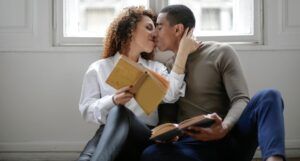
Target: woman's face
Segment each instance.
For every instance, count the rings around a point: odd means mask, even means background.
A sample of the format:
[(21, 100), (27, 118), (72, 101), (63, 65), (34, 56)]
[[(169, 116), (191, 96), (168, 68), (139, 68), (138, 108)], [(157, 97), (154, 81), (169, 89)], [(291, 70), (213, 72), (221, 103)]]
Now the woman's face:
[(137, 23), (137, 25), (136, 29), (133, 33), (133, 37), (131, 47), (135, 48), (141, 52), (145, 52), (149, 53), (152, 52), (155, 46), (154, 37), (155, 27), (153, 22), (151, 18), (147, 16), (143, 16), (140, 22)]

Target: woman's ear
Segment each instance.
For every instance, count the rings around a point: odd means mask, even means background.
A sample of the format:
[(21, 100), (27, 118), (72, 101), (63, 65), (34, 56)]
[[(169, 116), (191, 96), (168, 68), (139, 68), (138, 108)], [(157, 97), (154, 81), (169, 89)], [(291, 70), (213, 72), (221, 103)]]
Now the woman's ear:
[(181, 37), (183, 34), (185, 30), (184, 29), (184, 25), (182, 24), (176, 24), (175, 27), (175, 35), (179, 37)]

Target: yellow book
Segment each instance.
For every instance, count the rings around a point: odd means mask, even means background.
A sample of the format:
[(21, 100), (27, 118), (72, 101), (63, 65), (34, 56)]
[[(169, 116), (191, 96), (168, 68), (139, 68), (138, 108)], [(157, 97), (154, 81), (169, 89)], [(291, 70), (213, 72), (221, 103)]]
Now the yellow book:
[(108, 77), (106, 82), (117, 90), (126, 86), (133, 85), (132, 91), (129, 92), (134, 93), (134, 97), (137, 102), (142, 108), (147, 115), (153, 112), (158, 106), (164, 97), (169, 87), (169, 82), (163, 77), (159, 74), (147, 68), (146, 68), (131, 60), (125, 56), (121, 55), (119, 59), (114, 68)]

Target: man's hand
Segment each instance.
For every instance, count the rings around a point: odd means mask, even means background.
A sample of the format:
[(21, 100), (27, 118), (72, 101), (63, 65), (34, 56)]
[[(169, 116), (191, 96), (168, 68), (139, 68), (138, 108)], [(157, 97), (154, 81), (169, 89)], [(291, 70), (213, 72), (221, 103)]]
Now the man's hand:
[(175, 136), (175, 137), (169, 140), (165, 141), (159, 141), (155, 140), (155, 143), (159, 144), (170, 143), (175, 142), (179, 140), (179, 136)]
[(184, 131), (185, 133), (186, 134), (197, 140), (204, 141), (209, 141), (222, 139), (227, 134), (229, 130), (226, 126), (222, 124), (222, 119), (215, 113), (211, 114), (208, 114), (207, 117), (208, 117), (215, 120), (215, 122), (212, 126), (207, 128), (203, 128), (195, 126), (190, 127), (186, 130)]
[(124, 87), (118, 90), (113, 97), (113, 102), (117, 105), (123, 105), (127, 103), (133, 96), (133, 95), (130, 91), (132, 88), (132, 86), (127, 86), (125, 87)]

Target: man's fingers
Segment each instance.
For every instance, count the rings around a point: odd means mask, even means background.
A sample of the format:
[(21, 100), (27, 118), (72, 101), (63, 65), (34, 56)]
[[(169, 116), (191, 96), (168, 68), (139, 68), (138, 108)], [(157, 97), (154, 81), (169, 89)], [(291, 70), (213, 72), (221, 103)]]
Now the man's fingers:
[(201, 131), (202, 128), (201, 127), (191, 126), (187, 128), (187, 131), (202, 132)]
[(186, 134), (193, 138), (197, 140), (203, 141), (207, 141), (211, 139), (210, 138), (208, 134), (204, 133), (200, 132), (202, 133), (196, 133), (189, 131), (185, 131), (185, 135)]
[(213, 114), (209, 114), (205, 116), (211, 119), (215, 120), (214, 126), (215, 125), (223, 124), (222, 123), (222, 119), (219, 115), (218, 117), (218, 114), (214, 113)]

